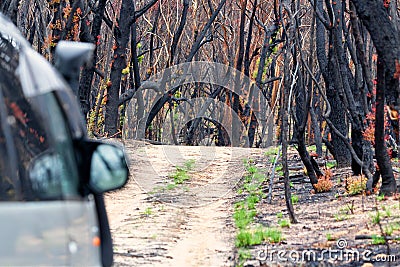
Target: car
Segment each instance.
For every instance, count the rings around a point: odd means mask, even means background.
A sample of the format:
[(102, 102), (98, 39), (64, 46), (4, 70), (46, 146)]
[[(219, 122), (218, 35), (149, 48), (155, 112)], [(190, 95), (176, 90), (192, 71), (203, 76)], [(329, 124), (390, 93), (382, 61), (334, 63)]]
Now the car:
[[(65, 78), (75, 77), (66, 71), (61, 75), (51, 64), (35, 51), (20, 33), (15, 25), (0, 13), (0, 266), (111, 266), (113, 260), (112, 241), (103, 196), (105, 192), (123, 187), (127, 181), (129, 172), (123, 148), (113, 144), (89, 139), (86, 130), (77, 99)], [(76, 45), (65, 43), (64, 55), (70, 55)], [(66, 63), (60, 49), (58, 64), (63, 67)]]

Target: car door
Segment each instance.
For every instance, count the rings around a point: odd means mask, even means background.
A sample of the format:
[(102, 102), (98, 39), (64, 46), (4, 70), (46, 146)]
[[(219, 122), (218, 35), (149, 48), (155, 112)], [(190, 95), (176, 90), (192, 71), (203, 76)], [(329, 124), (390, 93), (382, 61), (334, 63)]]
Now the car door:
[(0, 266), (68, 265), (70, 256), (67, 245), (69, 241), (67, 216), (65, 212), (65, 205), (62, 195), (62, 182), (56, 177), (59, 169), (64, 167), (59, 162), (57, 153), (53, 150), (51, 137), (45, 130), (43, 118), (36, 113), (31, 102), (24, 98), (18, 80), (8, 75), (4, 68), (0, 73), (0, 148), (1, 152), (0, 167), (1, 186), (0, 199)]
[(77, 168), (74, 148), (64, 116), (58, 103), (52, 92), (27, 98), (18, 90), (19, 85), (16, 79), (4, 79), (4, 73), (0, 73), (1, 105), (2, 113), (1, 120), (2, 130), (9, 140), (3, 144), (3, 166), (13, 166), (7, 170), (14, 187), (9, 186), (7, 190), (2, 194), (8, 202), (0, 203), (0, 221), (2, 225), (0, 232), (2, 239), (0, 251), (0, 265), (59, 265), (82, 266), (100, 266), (100, 252), (99, 229), (97, 223), (96, 208), (93, 197), (89, 195), (82, 194), (82, 185)]
[(47, 106), (41, 111), (47, 122), (48, 131), (53, 135), (56, 140), (53, 149), (59, 157), (57, 162), (65, 165), (58, 167), (59, 171), (56, 176), (61, 180), (62, 185), (63, 208), (66, 216), (68, 243), (69, 265), (74, 266), (99, 266), (101, 261), (100, 254), (100, 230), (98, 226), (95, 201), (93, 196), (84, 191), (89, 177), (79, 177), (80, 173), (77, 166), (76, 157), (80, 157), (79, 151), (75, 151), (65, 115), (56, 99), (52, 93), (39, 97), (38, 102), (39, 107)]

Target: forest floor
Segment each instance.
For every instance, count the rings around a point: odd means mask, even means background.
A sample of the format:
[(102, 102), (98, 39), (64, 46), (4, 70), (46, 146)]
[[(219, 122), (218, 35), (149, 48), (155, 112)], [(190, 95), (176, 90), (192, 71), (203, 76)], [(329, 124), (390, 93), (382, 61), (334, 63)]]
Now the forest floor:
[[(346, 180), (352, 175), (349, 169), (332, 169), (333, 175), (331, 179), (334, 185), (330, 192), (314, 194), (295, 150), (291, 149), (289, 156), (291, 183), (295, 214), (299, 223), (287, 225), (288, 221), (284, 197), (283, 181), (280, 175), (279, 164), (273, 164), (277, 148), (250, 149), (223, 147), (205, 147), (163, 146), (134, 141), (124, 141), (129, 161), (131, 177), (124, 189), (106, 194), (106, 202), (114, 244), (114, 266), (311, 266), (390, 266), (400, 266), (400, 242), (395, 239), (400, 237), (400, 200), (395, 198), (380, 199), (377, 195), (365, 196), (360, 195), (350, 196), (346, 193)], [(263, 192), (263, 199), (256, 204), (256, 215), (252, 225), (277, 230), (283, 235), (279, 243), (264, 243), (237, 249), (238, 230), (233, 215), (236, 211), (235, 204), (247, 198), (243, 188), (243, 178), (246, 174), (244, 159), (250, 160), (252, 166), (256, 168), (267, 178), (260, 187)], [(269, 179), (273, 171), (275, 165), (275, 176), (272, 189), (272, 203), (268, 204)], [(389, 246), (375, 243), (384, 243), (380, 237), (383, 231), (390, 234), (388, 242)], [(399, 180), (399, 165), (397, 161), (394, 166)], [(385, 258), (388, 247), (390, 256)]]

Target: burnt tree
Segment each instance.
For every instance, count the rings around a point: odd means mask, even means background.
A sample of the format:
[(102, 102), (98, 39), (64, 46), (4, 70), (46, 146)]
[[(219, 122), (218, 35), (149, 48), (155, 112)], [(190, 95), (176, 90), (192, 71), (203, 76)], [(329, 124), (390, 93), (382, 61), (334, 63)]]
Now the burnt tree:
[(387, 153), (385, 142), (384, 117), (385, 116), (384, 107), (386, 103), (399, 109), (400, 102), (399, 95), (399, 78), (396, 74), (396, 67), (398, 66), (400, 57), (400, 46), (399, 33), (389, 16), (388, 12), (381, 1), (367, 0), (351, 0), (360, 19), (368, 30), (378, 55), (377, 78), (376, 114), (375, 137), (375, 152), (379, 169), (379, 172), (382, 177), (382, 182), (381, 193), (390, 195), (396, 192), (396, 183), (391, 165), (389, 156)]

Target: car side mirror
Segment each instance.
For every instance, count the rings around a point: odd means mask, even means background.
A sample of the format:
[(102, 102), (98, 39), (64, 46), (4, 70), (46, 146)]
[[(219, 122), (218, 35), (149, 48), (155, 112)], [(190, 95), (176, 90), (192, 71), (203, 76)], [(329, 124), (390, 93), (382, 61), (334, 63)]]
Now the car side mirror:
[(117, 189), (122, 187), (127, 181), (129, 172), (124, 152), (122, 149), (114, 145), (108, 144), (99, 144), (94, 151), (92, 155), (90, 171), (90, 176), (89, 185), (92, 190), (97, 193), (102, 193), (108, 191)]
[(89, 43), (76, 42), (68, 41), (60, 41), (56, 47), (55, 56), (55, 66), (65, 79), (68, 83), (76, 96), (78, 97), (79, 81), (80, 69), (85, 63), (89, 63), (91, 61), (95, 47), (93, 44)]

